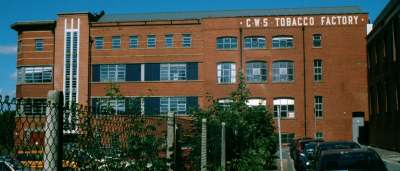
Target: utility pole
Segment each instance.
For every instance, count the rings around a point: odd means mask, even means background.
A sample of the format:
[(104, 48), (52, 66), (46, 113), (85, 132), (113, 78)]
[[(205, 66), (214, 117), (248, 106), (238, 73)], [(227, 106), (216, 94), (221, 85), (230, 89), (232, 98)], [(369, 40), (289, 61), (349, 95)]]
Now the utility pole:
[(279, 144), (279, 150), (280, 166), (280, 170), (283, 171), (283, 163), (282, 158), (283, 160), (282, 153), (282, 147), (281, 132), (281, 127), (280, 122), (281, 118), (280, 107), (282, 106), (280, 106), (277, 108), (278, 112), (277, 110), (278, 116), (278, 128)]

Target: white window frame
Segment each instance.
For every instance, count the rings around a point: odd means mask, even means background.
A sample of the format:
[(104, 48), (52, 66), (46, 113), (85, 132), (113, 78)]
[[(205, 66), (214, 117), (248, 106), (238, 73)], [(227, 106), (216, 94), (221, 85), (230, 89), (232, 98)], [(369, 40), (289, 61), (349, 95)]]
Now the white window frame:
[[(225, 62), (223, 63), (219, 63), (217, 66), (217, 79), (219, 84), (231, 84), (236, 83), (236, 64), (231, 62)], [(229, 68), (223, 68), (227, 66), (229, 66)], [(225, 79), (228, 78), (230, 79)]]
[(104, 47), (104, 37), (95, 37), (95, 48), (98, 49), (103, 49)]
[(260, 98), (249, 98), (246, 102), (246, 104), (250, 107), (254, 107), (262, 105), (260, 106), (266, 106), (266, 99)]
[(42, 39), (35, 39), (35, 51), (43, 51), (44, 49), (44, 40)]
[(173, 48), (174, 46), (174, 39), (173, 41), (174, 37), (173, 34), (166, 34), (164, 37), (164, 44), (165, 48)]
[[(278, 109), (280, 113), (280, 118), (287, 119), (291, 119), (295, 118), (295, 100), (291, 98), (277, 98), (273, 100), (273, 104), (274, 108), (273, 113), (274, 111), (274, 118), (277, 118), (278, 116)], [(289, 110), (290, 105), (291, 106), (293, 106), (293, 111)], [(286, 116), (282, 116), (283, 111), (284, 112), (286, 112)], [(285, 108), (282, 108), (283, 107)]]
[(129, 38), (129, 48), (138, 48), (138, 36), (136, 35), (131, 35)]
[(17, 84), (27, 84), (46, 83), (51, 83), (53, 80), (53, 68), (50, 66), (36, 66), (32, 67), (21, 67), (17, 68)]
[(313, 80), (316, 81), (322, 81), (323, 77), (323, 64), (322, 60), (318, 59), (315, 59), (313, 62), (313, 75), (314, 73), (313, 77), (314, 76)]
[(157, 45), (156, 40), (156, 36), (154, 35), (147, 35), (147, 48), (156, 48), (156, 43)]
[(220, 99), (219, 98), (218, 103), (221, 107), (226, 108), (230, 107), (230, 106), (233, 102), (233, 100), (232, 99), (224, 98), (225, 99)]
[(122, 82), (126, 80), (126, 65), (124, 64), (101, 64), (100, 67), (100, 82)]
[(263, 36), (247, 36), (249, 37), (245, 37), (245, 48), (248, 49), (262, 49), (266, 48), (266, 38)]
[(160, 80), (167, 80), (172, 81), (183, 80), (187, 80), (187, 67), (186, 63), (163, 63), (161, 64), (160, 65)]
[(291, 61), (274, 61), (272, 65), (272, 76), (273, 74), (272, 81), (275, 82), (293, 82), (294, 80), (294, 63)]
[[(246, 63), (246, 78), (247, 82), (255, 83), (266, 82), (268, 79), (268, 70), (267, 63), (262, 61), (251, 61)], [(259, 67), (254, 67), (256, 66), (261, 66)]]
[(182, 33), (182, 47), (185, 48), (190, 48), (192, 44), (192, 35), (188, 33), (184, 33), (183, 35)]
[(219, 49), (236, 49), (238, 48), (237, 37), (231, 36), (225, 36), (223, 37), (218, 37), (216, 41), (216, 48)]
[[(294, 38), (291, 36), (277, 36), (272, 38), (272, 48), (275, 49), (280, 49), (293, 48), (294, 46)], [(279, 46), (276, 46), (277, 45)]]
[(112, 49), (120, 49), (121, 47), (121, 36), (112, 36)]
[(314, 96), (314, 116), (317, 118), (322, 118), (323, 116), (323, 97), (321, 96)]
[(168, 114), (166, 113), (172, 112), (178, 115), (182, 115), (187, 114), (187, 102), (186, 97), (183, 97), (179, 96), (177, 97), (160, 97), (160, 113), (163, 114)]

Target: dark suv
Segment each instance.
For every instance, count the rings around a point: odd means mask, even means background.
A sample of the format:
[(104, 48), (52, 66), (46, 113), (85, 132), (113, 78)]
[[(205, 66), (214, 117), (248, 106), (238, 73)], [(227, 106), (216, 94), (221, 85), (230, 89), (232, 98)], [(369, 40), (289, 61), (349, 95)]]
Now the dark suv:
[(340, 170), (353, 171), (387, 171), (385, 165), (377, 153), (371, 149), (363, 149), (360, 148), (356, 149), (345, 149), (327, 150), (322, 152), (319, 159), (316, 162), (316, 171)]

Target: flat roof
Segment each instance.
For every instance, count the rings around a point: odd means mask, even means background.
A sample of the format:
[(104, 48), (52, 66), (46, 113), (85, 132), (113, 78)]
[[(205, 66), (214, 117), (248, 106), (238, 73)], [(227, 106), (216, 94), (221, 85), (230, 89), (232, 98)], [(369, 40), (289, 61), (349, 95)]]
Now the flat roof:
[(368, 13), (364, 11), (358, 6), (339, 6), (335, 7), (322, 7), (300, 8), (269, 9), (259, 9), (237, 10), (195, 11), (171, 12), (140, 13), (111, 14), (106, 14), (101, 17), (97, 22), (118, 22), (141, 21), (149, 21), (172, 20), (188, 20), (192, 19), (215, 18), (240, 17), (261, 16), (276, 16), (299, 15), (316, 15), (339, 14), (364, 14)]

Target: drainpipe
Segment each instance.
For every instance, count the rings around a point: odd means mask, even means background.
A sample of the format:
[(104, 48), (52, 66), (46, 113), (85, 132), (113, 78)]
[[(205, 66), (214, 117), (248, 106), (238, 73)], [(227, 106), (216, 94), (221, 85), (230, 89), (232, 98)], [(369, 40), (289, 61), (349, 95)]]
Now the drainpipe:
[(302, 35), (303, 51), (303, 85), (304, 83), (303, 88), (304, 97), (303, 95), (304, 105), (304, 135), (306, 138), (307, 134), (307, 102), (306, 79), (306, 54), (305, 49), (306, 51), (305, 36), (305, 28), (303, 25), (302, 30), (303, 37)]

